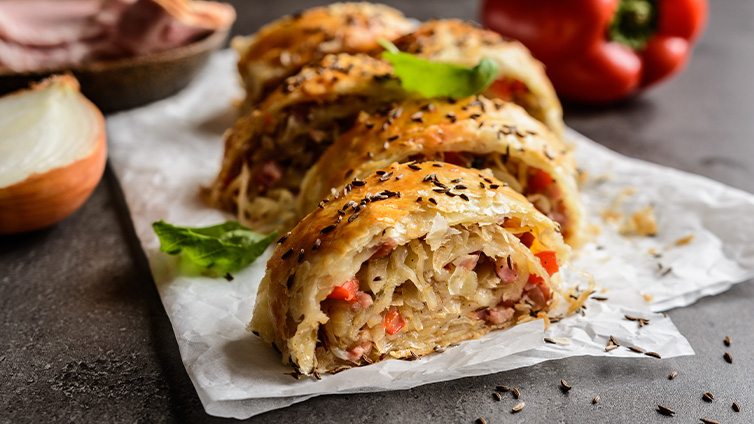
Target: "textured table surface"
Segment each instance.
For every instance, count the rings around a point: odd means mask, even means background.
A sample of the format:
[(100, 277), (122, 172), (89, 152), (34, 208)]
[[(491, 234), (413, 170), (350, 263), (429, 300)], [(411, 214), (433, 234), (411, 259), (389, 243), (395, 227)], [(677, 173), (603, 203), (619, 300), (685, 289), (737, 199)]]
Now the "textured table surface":
[[(37, 233), (0, 239), (0, 422), (230, 422), (206, 415), (182, 364), (172, 330), (136, 239), (116, 180), (109, 169), (99, 187), (83, 208), (61, 224)], [(548, 362), (524, 369), (430, 385), (404, 391), (317, 398), (248, 420), (254, 422), (473, 422), (478, 416), (493, 422), (601, 423), (608, 422), (699, 422), (699, 417), (725, 422), (754, 423), (754, 286), (749, 282), (669, 314), (696, 351), (696, 356), (665, 360), (592, 358), (584, 357)], [(621, 153), (706, 176), (754, 193), (754, 145), (751, 141), (754, 128), (754, 2), (746, 0), (711, 1), (711, 20), (689, 67), (681, 77), (622, 105), (596, 109), (566, 107), (566, 122), (571, 127)], [(272, 19), (318, 2), (239, 0), (233, 2), (240, 14), (234, 32), (247, 34)], [(415, 18), (445, 17), (476, 18), (478, 2), (457, 0), (388, 1)], [(497, 384), (519, 387), (527, 408), (515, 415), (509, 411), (517, 402), (510, 394), (495, 402), (491, 394)], [(657, 403), (673, 408), (678, 414), (674, 419), (656, 413)], [(566, 379), (574, 388), (566, 395), (558, 389), (560, 379)], [(727, 349), (735, 360), (729, 365), (721, 357)], [(711, 403), (701, 399), (707, 390), (716, 396)], [(732, 337), (732, 347), (723, 346), (724, 335)], [(743, 412), (733, 412), (731, 403), (739, 402)], [(667, 377), (673, 370), (679, 374), (672, 382)], [(591, 403), (596, 394), (602, 399), (596, 406)]]

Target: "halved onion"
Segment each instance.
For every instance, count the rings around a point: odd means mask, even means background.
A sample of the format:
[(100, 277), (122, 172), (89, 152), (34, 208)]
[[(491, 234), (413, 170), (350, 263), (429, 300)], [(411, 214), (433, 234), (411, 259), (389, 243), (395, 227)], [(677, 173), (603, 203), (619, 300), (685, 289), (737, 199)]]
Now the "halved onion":
[(19, 233), (43, 228), (58, 222), (73, 213), (84, 203), (101, 179), (106, 161), (106, 142), (104, 118), (100, 110), (80, 93), (78, 81), (72, 76), (65, 75), (52, 77), (26, 90), (19, 91), (0, 98), (0, 234)]

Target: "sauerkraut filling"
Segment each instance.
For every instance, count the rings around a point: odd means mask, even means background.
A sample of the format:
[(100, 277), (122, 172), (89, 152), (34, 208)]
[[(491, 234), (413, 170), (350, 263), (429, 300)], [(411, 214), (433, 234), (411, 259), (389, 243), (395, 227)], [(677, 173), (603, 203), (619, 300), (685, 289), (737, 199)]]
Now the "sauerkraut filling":
[(433, 160), (442, 161), (469, 168), (480, 169), (488, 169), (493, 172), (494, 177), (509, 185), (515, 191), (522, 194), (541, 212), (554, 221), (560, 224), (563, 229), (564, 234), (569, 234), (569, 219), (563, 192), (551, 175), (541, 169), (529, 166), (521, 160), (510, 155), (493, 153), (482, 155), (466, 152), (439, 152), (431, 156), (421, 155), (413, 156), (409, 159), (418, 161)]
[(230, 198), (239, 219), (244, 224), (258, 231), (269, 232), (288, 228), (296, 223), (295, 200), (306, 172), (340, 135), (352, 127), (359, 111), (374, 112), (380, 107), (362, 96), (350, 96), (334, 102), (326, 107), (316, 103), (299, 104), (280, 113), (287, 117), (275, 125), (270, 117), (265, 119), (268, 126), (258, 138), (257, 146), (248, 150), (238, 163), (236, 171), (228, 174), (234, 176), (227, 181), (222, 197)]
[(549, 287), (550, 275), (558, 271), (554, 252), (546, 250), (532, 234), (533, 228), (522, 227), (513, 219), (499, 225), (477, 225), (449, 227), (443, 236), (422, 237), (399, 246), (389, 240), (376, 247), (370, 259), (363, 263), (354, 277), (333, 290), (321, 304), (322, 311), (328, 316), (327, 322), (319, 327), (316, 355), (320, 368), (325, 369), (334, 365), (350, 365), (376, 362), (387, 357), (410, 357), (415, 354), (423, 354), (459, 341), (476, 338), (490, 331), (534, 319), (538, 312), (548, 310), (552, 303), (552, 293)]

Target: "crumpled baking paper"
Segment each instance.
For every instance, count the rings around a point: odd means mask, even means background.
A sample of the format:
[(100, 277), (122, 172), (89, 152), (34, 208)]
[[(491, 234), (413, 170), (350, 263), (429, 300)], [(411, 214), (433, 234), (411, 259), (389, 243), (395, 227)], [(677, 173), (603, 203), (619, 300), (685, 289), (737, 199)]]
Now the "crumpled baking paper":
[[(690, 304), (703, 296), (718, 293), (754, 275), (754, 217), (754, 196), (704, 178), (621, 156), (571, 131), (567, 136), (575, 144), (579, 164), (588, 176), (583, 188), (583, 199), (590, 223), (589, 240), (573, 261), (573, 267), (590, 273), (601, 288), (597, 296), (608, 300), (589, 300), (584, 313), (565, 318), (545, 331), (543, 321), (526, 323), (414, 361), (391, 360), (316, 379), (293, 379), (274, 351), (244, 329), (252, 314), (256, 291), (271, 250), (247, 268), (235, 274), (233, 281), (205, 276), (185, 264), (185, 259), (162, 254), (150, 223), (162, 219), (177, 225), (194, 226), (210, 225), (234, 218), (204, 205), (198, 197), (198, 188), (211, 182), (219, 168), (223, 151), (222, 134), (237, 117), (231, 101), (240, 97), (232, 52), (226, 50), (215, 55), (205, 70), (187, 89), (167, 100), (107, 118), (111, 163), (120, 181), (137, 232), (147, 256), (165, 309), (172, 323), (184, 364), (207, 412), (217, 416), (244, 418), (293, 404), (321, 394), (361, 392), (404, 389), (428, 383), (519, 368), (554, 359), (583, 355), (653, 358), (630, 351), (625, 346), (635, 346), (669, 357), (694, 354), (692, 348), (668, 318), (656, 312)], [(655, 237), (623, 236), (618, 234), (628, 216), (647, 205), (653, 205), (660, 229)], [(605, 348), (611, 334), (622, 346), (607, 353)], [(624, 318), (626, 314), (651, 320), (645, 327)], [(552, 338), (556, 343), (545, 343), (543, 337)]]

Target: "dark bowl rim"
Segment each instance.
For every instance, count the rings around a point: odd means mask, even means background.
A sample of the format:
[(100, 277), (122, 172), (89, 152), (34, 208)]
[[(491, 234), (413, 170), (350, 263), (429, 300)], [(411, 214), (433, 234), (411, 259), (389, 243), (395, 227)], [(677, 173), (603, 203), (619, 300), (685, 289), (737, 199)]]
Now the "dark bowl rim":
[(0, 71), (0, 78), (27, 78), (31, 79), (43, 77), (54, 74), (68, 73), (79, 74), (88, 74), (126, 68), (153, 63), (158, 63), (173, 60), (180, 57), (187, 57), (211, 49), (224, 42), (231, 28), (225, 28), (213, 31), (197, 40), (185, 45), (170, 49), (137, 56), (121, 58), (112, 60), (95, 61), (73, 66), (64, 66), (31, 71), (15, 72), (6, 72)]

